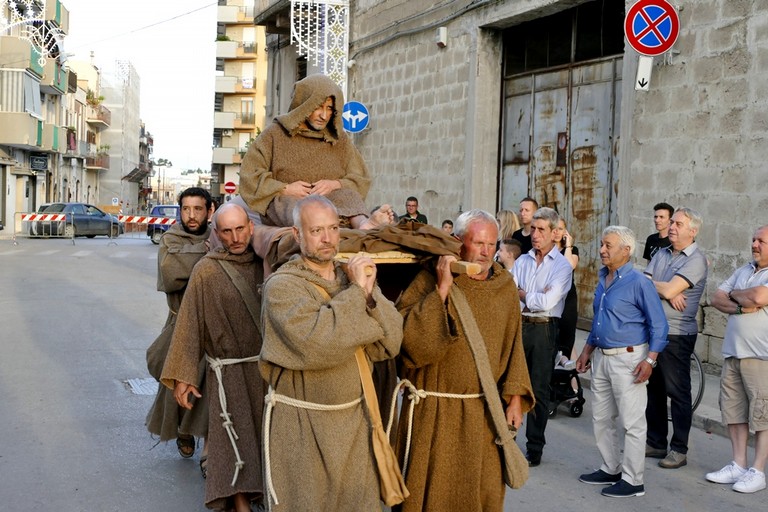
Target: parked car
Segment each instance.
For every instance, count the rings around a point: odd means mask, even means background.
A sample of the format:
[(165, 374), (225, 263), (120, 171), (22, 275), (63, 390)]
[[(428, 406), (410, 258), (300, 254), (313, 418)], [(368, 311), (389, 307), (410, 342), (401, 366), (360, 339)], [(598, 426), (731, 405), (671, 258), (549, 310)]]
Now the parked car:
[(92, 238), (98, 235), (108, 236), (114, 238), (123, 232), (123, 228), (116, 216), (104, 212), (95, 206), (89, 204), (72, 202), (74, 203), (52, 203), (44, 208), (40, 213), (63, 213), (67, 216), (64, 222), (37, 222), (36, 232), (43, 235), (72, 237), (70, 236), (84, 236)]
[[(157, 205), (152, 208), (150, 215), (152, 217), (164, 217), (176, 219), (177, 222), (180, 222), (180, 209), (178, 205)], [(161, 237), (169, 228), (173, 224), (147, 224), (147, 234), (154, 244), (159, 244)]]

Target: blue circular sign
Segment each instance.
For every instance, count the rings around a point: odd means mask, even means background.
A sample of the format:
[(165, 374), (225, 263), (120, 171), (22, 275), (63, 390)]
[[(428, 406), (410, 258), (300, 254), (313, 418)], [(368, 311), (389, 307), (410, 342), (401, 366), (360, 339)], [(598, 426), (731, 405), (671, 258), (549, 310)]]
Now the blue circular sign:
[(369, 120), (369, 113), (367, 108), (362, 103), (355, 101), (351, 101), (344, 104), (342, 115), (343, 127), (346, 131), (353, 133), (357, 133), (363, 130), (368, 126)]

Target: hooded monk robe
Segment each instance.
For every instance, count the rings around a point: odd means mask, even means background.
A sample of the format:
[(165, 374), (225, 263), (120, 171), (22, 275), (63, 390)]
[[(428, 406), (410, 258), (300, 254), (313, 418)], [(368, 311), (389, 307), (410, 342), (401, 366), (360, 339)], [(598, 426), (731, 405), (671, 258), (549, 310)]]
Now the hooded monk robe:
[[(505, 490), (501, 469), (500, 449), (495, 443), (495, 432), (484, 398), (441, 398), (428, 396), (415, 406), (412, 439), (406, 475), (406, 485), (411, 494), (401, 506), (401, 511), (434, 511), (490, 512), (502, 510)], [(402, 364), (401, 377), (409, 380), (419, 389), (435, 392), (468, 395), (483, 393), (470, 347), (459, 322), (457, 313), (449, 297), (447, 306), (437, 293), (435, 276), (425, 269), (414, 280), (400, 299), (398, 306), (405, 319), (401, 358)], [(465, 294), (486, 346), (492, 372), (505, 403), (511, 395), (522, 395), (522, 414), (530, 410), (534, 401), (521, 340), (521, 321), (517, 289), (510, 274), (495, 262), (490, 278), (483, 281), (474, 280), (465, 275), (455, 276), (454, 284)], [(398, 454), (403, 461), (407, 428), (407, 399), (399, 419)]]
[[(364, 346), (368, 358), (374, 362), (393, 358), (399, 350), (402, 337), (402, 317), (376, 286), (372, 294), (377, 306), (368, 310), (364, 291), (359, 286), (350, 284), (345, 274), (337, 264), (335, 281), (327, 281), (306, 267), (300, 258), (293, 258), (265, 281), (262, 307), (263, 344), (259, 366), (261, 373), (277, 393), (308, 402), (327, 405), (345, 404), (361, 398), (363, 392), (355, 354), (356, 347)], [(276, 403), (271, 419), (270, 446), (272, 479), (279, 503), (273, 510), (296, 512), (324, 510), (339, 512), (380, 512), (379, 485), (371, 448), (371, 430), (364, 401), (349, 408), (333, 411), (315, 411)], [(315, 283), (325, 289), (331, 298), (330, 302), (316, 289)]]

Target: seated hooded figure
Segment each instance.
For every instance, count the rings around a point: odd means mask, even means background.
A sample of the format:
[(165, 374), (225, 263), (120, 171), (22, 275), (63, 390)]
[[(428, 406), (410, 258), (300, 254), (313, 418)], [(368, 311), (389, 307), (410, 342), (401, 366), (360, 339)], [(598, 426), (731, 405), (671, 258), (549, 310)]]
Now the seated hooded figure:
[(299, 200), (311, 194), (324, 195), (336, 206), (344, 228), (367, 229), (393, 223), (394, 213), (389, 205), (384, 205), (369, 216), (364, 201), (369, 189), (371, 180), (364, 161), (343, 128), (341, 112), (344, 103), (343, 94), (338, 85), (324, 74), (311, 75), (296, 83), (289, 112), (276, 118), (251, 144), (241, 166), (240, 192), (250, 209), (260, 214), (265, 225), (284, 227), (293, 226), (292, 211)]

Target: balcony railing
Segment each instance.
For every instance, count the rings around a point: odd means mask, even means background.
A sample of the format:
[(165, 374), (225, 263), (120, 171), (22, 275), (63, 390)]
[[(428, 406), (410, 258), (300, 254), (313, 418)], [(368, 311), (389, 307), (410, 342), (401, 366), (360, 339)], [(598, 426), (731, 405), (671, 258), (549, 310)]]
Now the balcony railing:
[(96, 106), (89, 106), (87, 110), (87, 117), (86, 121), (90, 124), (96, 126), (101, 126), (101, 129), (108, 128), (111, 124), (111, 111), (102, 105)]
[(97, 155), (93, 157), (86, 158), (86, 169), (108, 170), (110, 167), (110, 160), (109, 155)]

